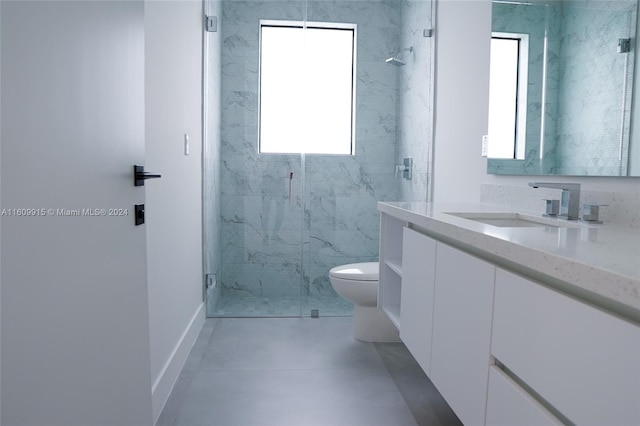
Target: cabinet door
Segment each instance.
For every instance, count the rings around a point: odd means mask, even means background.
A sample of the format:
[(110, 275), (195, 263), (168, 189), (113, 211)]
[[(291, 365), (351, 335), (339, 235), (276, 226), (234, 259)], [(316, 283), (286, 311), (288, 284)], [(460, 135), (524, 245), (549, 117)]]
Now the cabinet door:
[(500, 370), (494, 366), (490, 368), (489, 379), (486, 425), (491, 426), (511, 426), (515, 425), (524, 426), (562, 425), (562, 423)]
[(436, 244), (435, 240), (408, 228), (404, 228), (403, 234), (402, 267), (401, 320), (400, 337), (419, 364), (426, 373), (430, 375), (430, 364), (434, 291)]
[(457, 415), (464, 424), (473, 425), (484, 424), (488, 375), (490, 360), (490, 343), (495, 267), (484, 261), (441, 243), (437, 243), (435, 296), (431, 367), (431, 379)]
[(496, 358), (551, 405), (572, 422), (578, 424), (609, 425), (640, 425), (640, 327), (529, 280), (498, 268), (496, 276), (495, 309), (493, 330), (492, 353)]

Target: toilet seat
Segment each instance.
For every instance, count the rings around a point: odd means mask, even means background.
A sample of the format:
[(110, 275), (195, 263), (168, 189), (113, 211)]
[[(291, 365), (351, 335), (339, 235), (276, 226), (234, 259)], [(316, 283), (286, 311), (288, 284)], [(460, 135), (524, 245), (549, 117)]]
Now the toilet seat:
[(378, 262), (366, 262), (362, 263), (356, 263), (343, 265), (335, 267), (330, 270), (330, 276), (336, 278), (357, 281), (378, 281), (379, 277), (379, 266)]

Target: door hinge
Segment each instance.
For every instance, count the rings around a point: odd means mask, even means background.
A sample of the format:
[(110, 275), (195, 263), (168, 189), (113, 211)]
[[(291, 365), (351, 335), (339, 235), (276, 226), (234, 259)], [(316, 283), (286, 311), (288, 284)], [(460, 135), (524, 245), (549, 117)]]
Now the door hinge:
[(205, 27), (207, 32), (217, 32), (217, 16), (205, 16)]
[(631, 39), (629, 38), (620, 38), (618, 41), (618, 45), (617, 52), (620, 53), (629, 53), (631, 50)]

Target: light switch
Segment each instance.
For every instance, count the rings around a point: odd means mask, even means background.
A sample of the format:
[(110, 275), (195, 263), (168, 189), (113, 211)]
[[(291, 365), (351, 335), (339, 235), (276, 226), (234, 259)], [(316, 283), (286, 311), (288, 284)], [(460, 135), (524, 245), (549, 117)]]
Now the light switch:
[(187, 156), (190, 154), (189, 137), (189, 135), (188, 134), (184, 134), (184, 155)]

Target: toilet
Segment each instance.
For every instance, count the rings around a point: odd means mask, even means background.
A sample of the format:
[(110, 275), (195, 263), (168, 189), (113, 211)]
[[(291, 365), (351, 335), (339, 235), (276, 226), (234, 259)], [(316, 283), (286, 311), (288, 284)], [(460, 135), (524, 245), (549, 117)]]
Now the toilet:
[(354, 305), (353, 324), (353, 335), (356, 339), (368, 342), (396, 342), (400, 341), (397, 329), (382, 310), (377, 307), (379, 268), (378, 262), (367, 262), (342, 265), (332, 268), (329, 273), (330, 282), (337, 293)]

